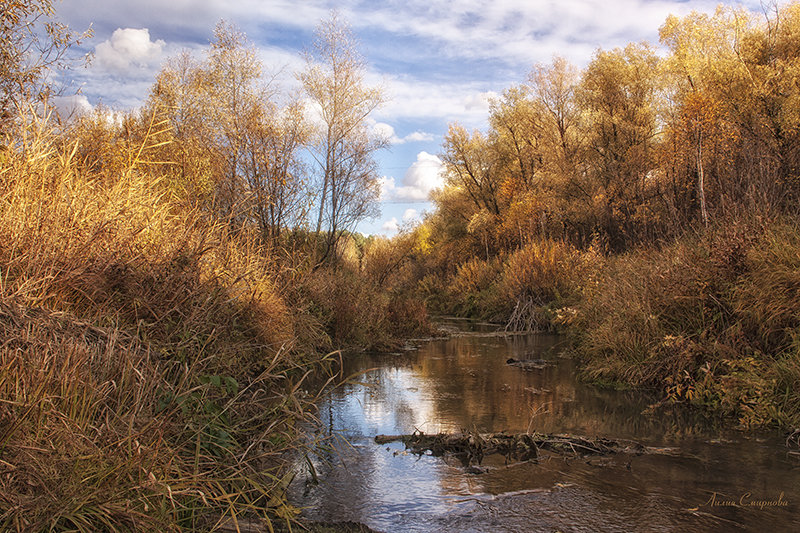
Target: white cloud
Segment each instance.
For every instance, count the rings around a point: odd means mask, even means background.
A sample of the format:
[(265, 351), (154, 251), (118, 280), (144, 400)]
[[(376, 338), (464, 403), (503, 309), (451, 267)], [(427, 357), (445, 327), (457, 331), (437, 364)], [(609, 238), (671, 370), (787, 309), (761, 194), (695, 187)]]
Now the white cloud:
[(393, 217), (389, 220), (384, 222), (382, 226), (382, 230), (388, 233), (392, 233), (398, 231), (399, 227), (398, 221), (396, 217)]
[[(469, 127), (483, 127), (486, 123), (489, 107), (489, 99), (498, 95), (495, 91), (487, 90), (486, 82), (432, 82), (410, 76), (395, 76), (387, 80), (386, 84), (391, 99), (376, 113), (384, 121), (418, 119), (423, 120), (440, 119), (446, 121), (457, 121)], [(415, 140), (429, 140), (435, 136), (417, 131), (403, 138), (406, 143)], [(506, 87), (514, 84), (515, 80), (497, 81), (499, 87)], [(522, 71), (519, 78), (523, 78), (526, 71)]]
[(98, 44), (95, 49), (95, 64), (99, 67), (113, 72), (124, 73), (134, 68), (138, 69), (151, 67), (159, 63), (162, 58), (165, 41), (161, 40), (151, 41), (149, 30), (145, 28), (140, 29), (128, 28), (118, 28), (113, 33), (110, 39)]
[[(469, 129), (487, 127), (488, 97), (523, 80), (535, 62), (548, 63), (556, 53), (581, 66), (587, 64), (598, 47), (610, 49), (643, 39), (658, 44), (658, 30), (669, 13), (685, 14), (692, 9), (712, 13), (718, 1), (733, 5), (733, 0), (621, 0), (610, 4), (603, 0), (561, 0), (557, 2), (510, 0), (489, 3), (477, 0), (389, 0), (380, 3), (351, 0), (305, 0), (299, 17), (297, 0), (174, 0), (168, 3), (161, 0), (64, 0), (58, 4), (59, 16), (75, 28), (86, 28), (91, 21), (97, 34), (109, 39), (95, 46), (94, 67), (74, 76), (93, 103), (102, 101), (115, 108), (131, 108), (143, 103), (162, 58), (184, 48), (200, 50), (208, 46), (216, 22), (222, 18), (240, 27), (255, 42), (267, 72), (276, 72), (279, 84), (292, 85), (291, 96), (301, 96), (294, 73), (305, 65), (300, 51), (313, 45), (313, 28), (335, 8), (352, 25), (368, 64), (375, 65), (365, 78), (370, 85), (384, 85), (388, 102), (373, 115), (393, 145), (432, 141), (442, 137), (447, 122), (457, 121)], [(745, 5), (758, 13), (759, 2), (744, 0)]]
[(434, 140), (435, 136), (431, 133), (424, 132), (420, 131), (416, 131), (403, 138), (403, 142), (429, 142)]
[(390, 200), (393, 193), (396, 187), (395, 180), (393, 177), (384, 176), (378, 180), (381, 191), (379, 200), (381, 202)]
[(435, 136), (431, 133), (419, 131), (415, 131), (401, 138), (396, 133), (394, 127), (389, 124), (382, 122), (375, 122), (372, 127), (373, 133), (384, 139), (391, 145), (397, 145), (415, 142), (429, 142), (434, 140)]
[[(489, 3), (472, 0), (462, 0), (456, 3), (449, 0), (405, 0), (402, 7), (393, 3), (374, 4), (382, 7), (365, 10), (361, 5), (357, 10), (343, 12), (359, 27), (380, 28), (385, 32), (414, 37), (428, 48), (435, 47), (439, 56), (469, 59), (494, 59), (511, 63), (531, 64), (538, 61), (547, 61), (552, 54), (557, 53), (577, 62), (586, 62), (590, 57), (584, 54), (599, 47), (610, 48), (641, 40), (657, 41), (659, 27), (670, 13), (684, 14), (693, 9), (712, 13), (718, 1), (698, 0), (687, 2), (668, 0), (620, 0), (611, 4), (603, 0), (565, 0), (545, 3), (527, 0), (507, 0)], [(758, 2), (750, 2), (751, 6), (758, 9)]]
[(417, 159), (406, 172), (402, 181), (402, 185), (397, 186), (394, 177), (382, 177), (381, 182), (381, 201), (392, 200), (396, 201), (425, 202), (429, 200), (430, 193), (443, 185), (444, 179), (441, 173), (443, 166), (442, 161), (435, 155), (422, 151), (417, 155)]
[(395, 132), (394, 128), (390, 125), (386, 123), (380, 122), (376, 122), (372, 127), (373, 133), (378, 136), (385, 140), (391, 144), (400, 144), (404, 141), (398, 137)]
[(493, 91), (487, 91), (485, 92), (471, 94), (464, 98), (463, 104), (466, 110), (470, 111), (476, 109), (483, 113), (488, 113), (490, 100), (500, 97), (498, 93)]
[(417, 210), (412, 208), (407, 208), (409, 209), (406, 209), (402, 216), (403, 223), (404, 222), (408, 222), (419, 219), (419, 214)]
[(82, 115), (93, 112), (93, 107), (86, 96), (78, 94), (74, 95), (68, 96), (60, 96), (53, 98), (53, 103), (59, 115), (63, 118)]

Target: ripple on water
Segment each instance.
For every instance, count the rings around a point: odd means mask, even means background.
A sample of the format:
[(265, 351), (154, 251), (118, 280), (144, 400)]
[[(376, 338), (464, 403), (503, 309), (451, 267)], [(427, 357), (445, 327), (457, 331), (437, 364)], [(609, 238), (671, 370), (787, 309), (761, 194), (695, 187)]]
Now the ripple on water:
[[(656, 417), (641, 414), (654, 399), (640, 393), (602, 390), (577, 382), (574, 361), (559, 356), (561, 338), (551, 335), (504, 336), (490, 331), (489, 325), (479, 325), (468, 335), (429, 342), (403, 356), (362, 355), (348, 359), (345, 376), (361, 372), (359, 381), (334, 390), (320, 406), (321, 432), (329, 437), (328, 447), (318, 449), (312, 461), (322, 483), (313, 487), (304, 466), (290, 488), (293, 500), (311, 520), (362, 522), (377, 530), (389, 532), (472, 531), (800, 531), (800, 460), (789, 455), (778, 435), (751, 436), (717, 430), (707, 421), (681, 411), (660, 411)], [(374, 435), (411, 433), (417, 430), (432, 434), (441, 431), (524, 432), (529, 430), (634, 439), (651, 446), (676, 447), (673, 455), (620, 456), (567, 461), (556, 458), (535, 463), (506, 465), (501, 457), (486, 458), (481, 474), (450, 458), (411, 455), (398, 443), (380, 446), (373, 442)], [(746, 494), (752, 500), (776, 500), (781, 493), (788, 506), (762, 508), (709, 505), (714, 494), (718, 501), (738, 500)], [(546, 359), (552, 365), (530, 373), (505, 363), (510, 359)], [(453, 321), (450, 327), (462, 327), (464, 323)]]

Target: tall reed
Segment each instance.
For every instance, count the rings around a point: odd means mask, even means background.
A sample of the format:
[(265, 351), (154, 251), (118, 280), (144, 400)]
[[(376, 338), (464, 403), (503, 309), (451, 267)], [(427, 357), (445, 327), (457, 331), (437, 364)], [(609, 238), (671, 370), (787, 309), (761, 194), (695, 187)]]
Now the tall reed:
[(303, 357), (295, 342), (292, 311), (276, 286), (275, 265), (258, 241), (180, 200), (154, 165), (145, 164), (142, 154), (158, 145), (163, 126), (155, 120), (145, 121), (139, 143), (115, 146), (115, 161), (87, 166), (79, 135), (58, 131), (45, 119), (32, 113), (0, 150), (0, 427), (0, 529), (26, 531), (142, 531), (213, 530), (226, 521), (250, 517), (270, 522), (291, 520), (296, 512), (282, 497), (287, 480), (280, 455), (295, 444), (295, 426), (309, 406), (300, 385), (320, 358)]

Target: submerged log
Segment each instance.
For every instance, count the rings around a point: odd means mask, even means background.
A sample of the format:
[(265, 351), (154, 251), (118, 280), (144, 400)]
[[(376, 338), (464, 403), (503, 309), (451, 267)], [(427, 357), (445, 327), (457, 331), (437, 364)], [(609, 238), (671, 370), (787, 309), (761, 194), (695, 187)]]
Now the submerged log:
[(509, 365), (518, 367), (524, 370), (539, 370), (553, 365), (554, 364), (550, 361), (542, 359), (518, 359), (510, 358), (505, 362)]
[(466, 466), (476, 461), (479, 465), (485, 455), (499, 454), (505, 456), (507, 460), (527, 461), (538, 459), (541, 450), (565, 456), (580, 457), (592, 455), (604, 455), (620, 453), (642, 454), (648, 452), (648, 448), (636, 442), (630, 441), (619, 441), (603, 438), (591, 438), (568, 435), (549, 435), (537, 433), (527, 434), (507, 434), (503, 433), (481, 434), (444, 434), (428, 435), (418, 432), (408, 435), (379, 435), (375, 437), (376, 444), (386, 444), (392, 442), (402, 442), (412, 453), (423, 454), (429, 452), (436, 457), (448, 453), (458, 457)]

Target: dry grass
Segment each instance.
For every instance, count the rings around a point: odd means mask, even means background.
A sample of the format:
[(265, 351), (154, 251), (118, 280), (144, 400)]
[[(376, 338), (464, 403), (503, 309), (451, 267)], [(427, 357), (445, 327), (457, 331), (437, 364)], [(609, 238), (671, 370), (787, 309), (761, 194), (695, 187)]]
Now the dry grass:
[(299, 284), (296, 300), (303, 303), (307, 310), (324, 328), (328, 340), (318, 348), (358, 348), (374, 350), (395, 349), (400, 343), (399, 339), (430, 334), (431, 330), (426, 309), (422, 302), (401, 292), (377, 287), (375, 282), (363, 273), (344, 267), (335, 268), (325, 267), (315, 270)]
[(305, 358), (295, 345), (294, 316), (276, 284), (276, 267), (256, 240), (243, 232), (231, 233), (230, 225), (209, 221), (207, 214), (178, 200), (154, 166), (142, 164), (142, 154), (156, 145), (159, 124), (146, 122), (139, 144), (118, 147), (113, 166), (86, 165), (74, 136), (58, 135), (45, 120), (33, 117), (0, 154), (0, 423), (0, 530), (71, 531), (213, 530), (220, 522), (248, 515), (266, 520), (290, 520), (294, 512), (282, 497), (285, 482), (279, 455), (294, 444), (295, 424), (308, 410), (299, 386), (320, 358)]
[(551, 240), (534, 240), (517, 250), (496, 256), (488, 261), (474, 257), (461, 264), (443, 289), (441, 279), (429, 274), (419, 284), (419, 291), (427, 295), (445, 294), (445, 298), (428, 297), (440, 307), (439, 311), (465, 316), (479, 317), (507, 323), (508, 329), (521, 330), (548, 330), (556, 327), (557, 310), (571, 302), (580, 284), (591, 277), (595, 256), (593, 252), (581, 253), (565, 243)]
[(668, 401), (689, 403), (737, 418), (742, 426), (774, 424), (791, 426), (799, 424), (800, 354), (797, 341), (800, 330), (800, 278), (796, 275), (800, 260), (800, 242), (795, 224), (785, 221), (766, 224), (739, 223), (715, 228), (698, 237), (687, 237), (660, 250), (641, 250), (610, 259), (597, 284), (587, 286), (574, 324), (580, 340), (580, 350), (586, 362), (585, 373), (592, 380), (658, 388)]

